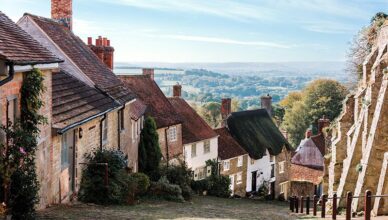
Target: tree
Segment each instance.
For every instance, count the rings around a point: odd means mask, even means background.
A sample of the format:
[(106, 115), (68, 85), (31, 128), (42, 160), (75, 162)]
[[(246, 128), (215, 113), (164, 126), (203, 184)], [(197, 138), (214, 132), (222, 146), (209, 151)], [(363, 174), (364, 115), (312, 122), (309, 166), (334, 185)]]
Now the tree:
[(286, 97), (281, 103), (285, 109), (284, 121), (282, 125), (287, 131), (290, 137), (290, 141), (293, 146), (297, 146), (303, 137), (306, 130), (311, 124), (316, 132), (317, 122), (322, 116), (325, 116), (332, 121), (340, 114), (342, 107), (342, 103), (348, 92), (345, 86), (334, 80), (326, 79), (318, 79), (308, 84), (306, 88), (299, 93), (293, 93)]
[(217, 102), (211, 102), (204, 104), (202, 107), (200, 114), (211, 127), (215, 128), (219, 126), (221, 122), (221, 104)]
[(148, 175), (152, 180), (158, 180), (158, 174), (160, 166), (160, 162), (162, 157), (162, 155), (159, 143), (159, 139), (156, 125), (155, 120), (151, 117), (147, 117), (144, 123), (144, 127), (141, 133), (140, 141), (139, 146), (139, 171), (144, 173)]

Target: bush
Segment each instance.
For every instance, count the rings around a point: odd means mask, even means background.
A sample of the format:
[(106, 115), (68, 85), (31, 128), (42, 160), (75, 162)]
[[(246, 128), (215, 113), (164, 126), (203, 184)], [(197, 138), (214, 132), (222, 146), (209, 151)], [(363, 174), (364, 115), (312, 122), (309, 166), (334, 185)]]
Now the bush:
[(136, 185), (133, 191), (135, 194), (140, 196), (145, 194), (149, 188), (150, 186), (150, 180), (148, 176), (142, 173), (133, 173), (129, 175), (129, 179), (128, 181)]
[(208, 194), (214, 196), (227, 198), (230, 197), (231, 193), (229, 186), (230, 186), (231, 181), (229, 177), (220, 175), (213, 175), (208, 178), (209, 180), (209, 187)]
[(167, 167), (162, 167), (161, 171), (161, 175), (166, 177), (168, 181), (172, 184), (179, 185), (182, 191), (182, 196), (186, 199), (184, 200), (189, 200), (191, 199), (192, 191), (191, 187), (190, 187), (192, 179), (192, 170), (188, 169), (185, 163), (182, 163), (178, 165), (171, 165)]
[(162, 177), (158, 182), (151, 182), (151, 185), (149, 191), (149, 196), (167, 200), (172, 201), (184, 202), (184, 199), (182, 195), (182, 191), (179, 185), (171, 184), (169, 182), (167, 178), (166, 177)]
[(204, 180), (192, 181), (191, 186), (192, 190), (196, 192), (198, 194), (203, 194), (204, 191), (207, 191), (210, 187), (210, 183), (208, 179), (202, 179)]
[[(123, 203), (127, 199), (128, 193), (128, 175), (125, 170), (126, 164), (126, 160), (123, 154), (118, 151), (104, 150), (100, 150), (86, 156), (90, 164), (86, 168), (83, 172), (79, 194), (80, 201), (101, 204), (118, 204)], [(105, 170), (104, 166), (94, 164), (97, 163), (108, 163), (108, 186), (105, 186)]]

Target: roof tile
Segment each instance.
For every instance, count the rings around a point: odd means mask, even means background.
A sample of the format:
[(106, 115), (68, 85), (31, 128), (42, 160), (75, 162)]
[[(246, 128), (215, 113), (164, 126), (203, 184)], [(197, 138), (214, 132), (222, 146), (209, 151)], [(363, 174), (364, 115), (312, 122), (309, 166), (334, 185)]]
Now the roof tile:
[(218, 156), (223, 160), (224, 160), (239, 156), (246, 154), (248, 154), (238, 143), (232, 136), (229, 132), (227, 128), (220, 128), (213, 130), (219, 135), (218, 144)]

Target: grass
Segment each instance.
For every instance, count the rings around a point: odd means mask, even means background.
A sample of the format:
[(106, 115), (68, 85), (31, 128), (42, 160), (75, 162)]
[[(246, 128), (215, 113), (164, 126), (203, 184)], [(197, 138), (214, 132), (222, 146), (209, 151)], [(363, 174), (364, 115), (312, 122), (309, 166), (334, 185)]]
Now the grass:
[(244, 199), (227, 199), (212, 197), (204, 197), (196, 196), (189, 202), (181, 203), (153, 200), (146, 200), (137, 205), (131, 206), (102, 206), (87, 204), (59, 205), (38, 212), (38, 219), (100, 219), (148, 219), (179, 219), (183, 220), (190, 219), (268, 219), (274, 220), (283, 219), (293, 219), (297, 217), (289, 215), (288, 204), (284, 202), (270, 201), (263, 201)]

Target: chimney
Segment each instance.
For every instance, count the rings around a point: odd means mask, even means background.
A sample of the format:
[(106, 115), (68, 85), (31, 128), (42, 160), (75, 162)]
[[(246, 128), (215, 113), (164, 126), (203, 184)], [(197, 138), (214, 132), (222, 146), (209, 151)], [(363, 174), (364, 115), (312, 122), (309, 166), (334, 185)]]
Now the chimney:
[(143, 75), (147, 75), (152, 79), (154, 79), (154, 69), (152, 68), (143, 68), (142, 71)]
[(113, 70), (114, 64), (114, 48), (110, 46), (110, 40), (108, 40), (108, 38), (100, 36), (95, 40), (95, 45), (93, 45), (93, 41), (92, 37), (88, 37), (88, 45), (91, 50), (97, 55), (100, 60), (104, 63), (112, 70)]
[(261, 107), (262, 109), (266, 109), (270, 117), (272, 117), (272, 98), (268, 93), (266, 96), (262, 96), (261, 99)]
[(51, 0), (51, 18), (61, 23), (70, 30), (72, 30), (72, 0)]
[(319, 134), (323, 133), (323, 129), (326, 127), (329, 127), (330, 125), (330, 120), (328, 119), (324, 116), (322, 118), (318, 120), (318, 134)]
[(181, 97), (181, 91), (182, 87), (178, 82), (177, 84), (173, 86), (173, 97)]
[(226, 120), (227, 118), (231, 113), (231, 98), (224, 98), (222, 99), (221, 108), (221, 112), (222, 120)]

